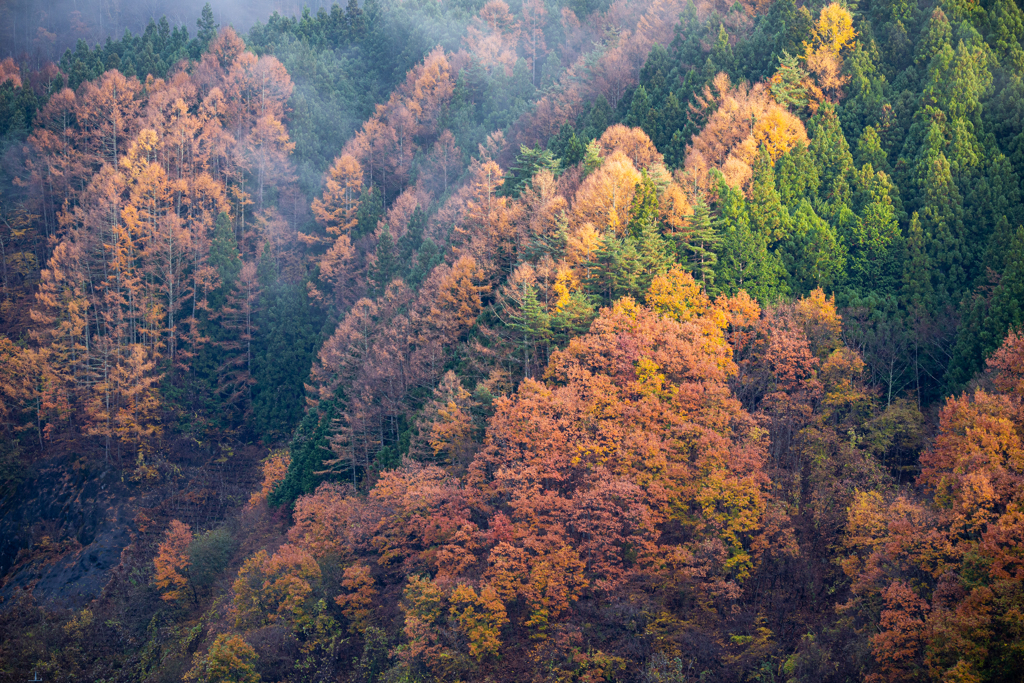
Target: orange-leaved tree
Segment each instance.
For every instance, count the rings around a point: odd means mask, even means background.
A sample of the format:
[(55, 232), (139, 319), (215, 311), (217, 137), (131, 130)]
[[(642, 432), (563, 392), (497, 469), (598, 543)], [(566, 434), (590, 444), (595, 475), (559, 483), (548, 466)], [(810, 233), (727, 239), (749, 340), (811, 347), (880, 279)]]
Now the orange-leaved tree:
[[(185, 597), (185, 588), (189, 587), (188, 570), (191, 563), (188, 553), (189, 546), (192, 541), (192, 534), (189, 526), (177, 520), (172, 520), (158, 549), (154, 562), (155, 571), (154, 583), (161, 592), (162, 599), (169, 601), (179, 601)], [(191, 596), (195, 599), (195, 592), (193, 587)]]
[(998, 679), (1006, 662), (1018, 657), (1024, 573), (1024, 409), (1021, 386), (1024, 338), (1013, 332), (990, 360), (988, 385), (948, 399), (939, 416), (939, 432), (930, 448), (922, 455), (920, 480), (931, 498), (919, 503), (899, 495), (889, 503), (878, 494), (862, 493), (850, 510), (846, 545), (850, 553), (843, 566), (853, 579), (854, 599), (848, 606), (879, 625), (871, 641), (876, 667), (871, 680), (975, 680)]

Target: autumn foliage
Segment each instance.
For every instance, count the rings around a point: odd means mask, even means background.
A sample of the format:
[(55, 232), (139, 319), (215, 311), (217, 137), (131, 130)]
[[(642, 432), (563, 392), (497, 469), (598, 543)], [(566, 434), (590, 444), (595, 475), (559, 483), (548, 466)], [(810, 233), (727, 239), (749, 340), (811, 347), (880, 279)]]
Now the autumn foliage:
[[(104, 438), (109, 453), (122, 443), (146, 456), (160, 430), (157, 382), (164, 381), (186, 385), (190, 364), (210, 341), (203, 323), (210, 312), (209, 294), (223, 284), (208, 258), (217, 215), (230, 211), (237, 233), (253, 237), (243, 226), (255, 217), (268, 224), (273, 209), (265, 206), (266, 187), (290, 182), (288, 155), (292, 147), (282, 121), (292, 89), (290, 78), (276, 57), (251, 55), (230, 29), (225, 29), (193, 73), (178, 70), (166, 79), (143, 83), (111, 69), (99, 79), (55, 94), (40, 113), (38, 129), (28, 138), (28, 167), (39, 213), (46, 218), (55, 246), (40, 281), (35, 312), (37, 359), (67, 402), (68, 410), (48, 410), (50, 420), (74, 419), (86, 433)], [(249, 291), (237, 293), (235, 314), (249, 320), (238, 323), (242, 336), (250, 335), (256, 266), (249, 267)], [(223, 391), (240, 399), (245, 385), (235, 363)], [(46, 396), (45, 405), (56, 407), (57, 398)]]
[[(403, 608), (408, 661), (439, 675), (460, 658), (481, 661), (496, 658), (506, 638), (526, 638), (542, 649), (547, 640), (570, 634), (580, 602), (611, 597), (645, 584), (662, 586), (646, 597), (658, 605), (680, 590), (702, 606), (699, 619), (716, 620), (767, 557), (796, 552), (768, 486), (765, 434), (732, 396), (727, 382), (738, 372), (726, 334), (740, 309), (756, 317), (758, 310), (741, 300), (711, 301), (689, 275), (676, 269), (654, 282), (646, 307), (626, 298), (600, 315), (588, 332), (552, 354), (543, 381), (526, 379), (514, 395), (497, 400), (483, 447), (460, 478), (436, 466), (411, 463), (383, 474), (365, 499), (328, 484), (297, 502), (290, 542), (321, 560), (337, 556), (346, 566), (343, 593), (336, 599), (355, 629), (366, 630), (380, 581), (405, 581)], [(449, 449), (468, 418), (464, 411), (468, 396), (448, 375), (431, 411), (434, 420), (425, 436), (433, 460)], [(438, 636), (447, 627), (465, 634), (465, 646), (456, 647)], [(235, 595), (249, 595), (251, 579), (239, 577)], [(267, 567), (267, 556), (250, 561)]]
[(190, 559), (188, 555), (188, 548), (192, 540), (192, 534), (189, 527), (177, 520), (172, 520), (163, 540), (159, 546), (154, 562), (155, 571), (154, 582), (164, 600), (171, 601), (181, 600), (186, 594), (185, 590), (188, 585), (188, 568), (190, 564)]
[[(46, 641), (21, 646), (48, 675), (89, 679), (71, 663), (102, 636), (132, 665), (102, 677), (198, 681), (745, 681), (1016, 681), (1024, 659), (1024, 334), (1021, 325), (1021, 111), (1024, 16), (1013, 2), (951, 3), (946, 14), (898, 4), (798, 6), (792, 2), (652, 0), (598, 2), (356, 3), (344, 8), (278, 14), (243, 37), (204, 14), (203, 35), (167, 65), (145, 66), (82, 44), (51, 69), (0, 61), (5, 190), (0, 195), (0, 490), (26, 491), (37, 452), (68, 487), (102, 469), (100, 499), (114, 489), (135, 514), (104, 595), (75, 615), (37, 610)], [(50, 561), (59, 553), (92, 563), (87, 537), (108, 542), (90, 521), (58, 545), (45, 523), (0, 546), (4, 571), (44, 587), (72, 566)], [(0, 626), (36, 617), (28, 595), (5, 587)], [(315, 97), (328, 88), (353, 109), (334, 115)], [(147, 40), (172, 40), (156, 23)], [(88, 496), (68, 502), (69, 521)]]
[(751, 167), (760, 147), (766, 147), (773, 161), (798, 144), (807, 144), (808, 138), (802, 121), (775, 101), (767, 87), (763, 84), (733, 86), (726, 74), (721, 73), (696, 101), (695, 108), (698, 112), (706, 112), (707, 121), (699, 135), (695, 136), (687, 149), (685, 167), (687, 173), (701, 190), (708, 191), (712, 188), (709, 172), (713, 169), (719, 170), (730, 185), (746, 190), (752, 175)]
[(1020, 546), (1020, 512), (1024, 455), (1020, 434), (1024, 424), (1019, 387), (1020, 371), (1021, 337), (1013, 333), (990, 361), (993, 387), (951, 397), (941, 411), (938, 437), (922, 457), (921, 481), (930, 497), (921, 503), (899, 495), (889, 500), (875, 493), (860, 493), (850, 509), (846, 545), (851, 553), (843, 566), (854, 582), (854, 597), (846, 608), (872, 619), (881, 603), (878, 634), (872, 637), (872, 651), (877, 667), (873, 680), (911, 680), (920, 671), (935, 679), (958, 676), (978, 679), (1014, 651), (1019, 635), (1020, 580), (1024, 575)]

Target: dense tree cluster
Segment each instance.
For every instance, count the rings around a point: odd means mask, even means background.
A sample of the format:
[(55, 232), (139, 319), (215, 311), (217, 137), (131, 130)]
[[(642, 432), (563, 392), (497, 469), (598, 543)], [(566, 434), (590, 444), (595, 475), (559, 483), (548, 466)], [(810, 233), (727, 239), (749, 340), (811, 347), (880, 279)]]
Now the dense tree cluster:
[[(1024, 14), (1015, 2), (843, 3), (630, 1), (353, 2), (255, 24), (244, 39), (204, 12), (196, 39), (166, 21), (34, 71), (11, 60), (0, 63), (0, 124), (7, 150), (0, 204), (0, 425), (3, 486), (65, 443), (75, 443), (143, 491), (175, 466), (172, 443), (260, 441), (271, 450), (253, 477), (263, 480), (219, 521), (181, 513), (155, 523), (139, 512), (115, 582), (97, 602), (71, 615), (45, 610), (22, 593), (0, 619), (17, 637), (0, 646), (0, 659), (37, 665), (53, 676), (110, 678), (119, 666), (136, 679), (414, 681), (1011, 681), (1019, 677), (1024, 599), (1024, 200), (1021, 195)], [(147, 625), (119, 621), (127, 595), (154, 608)], [(56, 648), (43, 664), (40, 641)]]

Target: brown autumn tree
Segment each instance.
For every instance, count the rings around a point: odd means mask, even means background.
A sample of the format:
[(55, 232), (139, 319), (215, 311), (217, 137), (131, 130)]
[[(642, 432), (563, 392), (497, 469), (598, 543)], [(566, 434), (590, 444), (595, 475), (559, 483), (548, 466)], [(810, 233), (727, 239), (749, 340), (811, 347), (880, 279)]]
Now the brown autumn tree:
[(687, 147), (685, 169), (689, 177), (699, 190), (707, 193), (711, 188), (709, 172), (713, 167), (721, 171), (730, 185), (745, 189), (752, 175), (751, 166), (761, 145), (767, 147), (774, 160), (801, 142), (807, 143), (808, 138), (802, 122), (774, 101), (764, 84), (733, 86), (725, 73), (718, 75), (691, 107), (694, 116), (707, 116), (702, 130)]
[(0, 85), (10, 82), (14, 88), (22, 88), (22, 82), (20, 69), (12, 57), (8, 57), (0, 62)]
[(540, 87), (540, 80), (539, 65), (548, 50), (544, 36), (544, 29), (547, 24), (547, 12), (541, 0), (528, 0), (522, 5), (521, 42), (523, 53), (527, 61), (527, 66), (531, 72), (531, 82), (536, 86)]
[(436, 134), (438, 117), (454, 90), (454, 74), (450, 63), (441, 48), (436, 48), (408, 73), (405, 82), (393, 92), (386, 103), (377, 105), (374, 114), (345, 146), (342, 152), (357, 159), (362, 166), (366, 183), (376, 186), (392, 197), (401, 192), (409, 176), (412, 161), (418, 148), (415, 140), (425, 138), (429, 141)]
[(322, 225), (330, 235), (339, 236), (348, 232), (354, 227), (356, 212), (358, 208), (363, 184), (363, 174), (357, 160), (353, 156), (344, 154), (334, 160), (325, 177), (325, 185), (323, 195), (312, 201), (312, 212), (318, 223)]
[(590, 224), (600, 235), (609, 230), (620, 236), (624, 234), (629, 220), (629, 213), (636, 186), (640, 179), (640, 173), (626, 154), (616, 149), (606, 158), (598, 169), (589, 175), (579, 188), (573, 201), (570, 222), (578, 232), (584, 225)]
[(104, 164), (116, 166), (121, 156), (127, 152), (139, 112), (139, 94), (142, 86), (137, 79), (126, 77), (115, 70), (105, 72), (97, 81), (88, 81), (81, 86), (76, 109), (76, 121), (80, 138), (79, 146), (94, 171)]
[(261, 626), (268, 623), (282, 623), (298, 630), (314, 621), (313, 606), (310, 599), (315, 586), (320, 583), (322, 572), (314, 557), (301, 547), (285, 543), (271, 555), (262, 549), (242, 563), (232, 588), (233, 596), (232, 605), (236, 626)]
[(371, 567), (361, 561), (346, 568), (343, 575), (342, 586), (346, 592), (337, 596), (334, 601), (342, 608), (343, 613), (350, 621), (350, 631), (357, 633), (365, 632), (369, 625), (372, 612), (373, 600), (377, 593)]
[(477, 440), (477, 430), (472, 412), (476, 404), (453, 371), (448, 371), (434, 391), (432, 399), (427, 402), (417, 423), (417, 429), (410, 446), (410, 456), (422, 461), (435, 462), (445, 464), (465, 463)]
[(464, 41), (469, 52), (488, 70), (501, 68), (506, 76), (510, 76), (517, 57), (516, 49), (521, 32), (520, 25), (510, 13), (508, 4), (501, 0), (489, 0), (469, 25)]
[(207, 315), (209, 294), (220, 285), (216, 269), (207, 262), (216, 216), (232, 210), (239, 241), (249, 251), (271, 241), (285, 274), (294, 275), (293, 235), (288, 235), (280, 212), (260, 205), (266, 184), (288, 183), (290, 142), (282, 122), (291, 89), (290, 78), (274, 57), (254, 57), (229, 29), (215, 41), (212, 56), (194, 71), (176, 70), (166, 79), (150, 79), (145, 86), (112, 70), (75, 92), (58, 92), (40, 115), (41, 125), (28, 140), (29, 152), (24, 176), (53, 247), (37, 292), (33, 339), (51, 377), (38, 394), (42, 414), (62, 415), (104, 441), (106, 455), (117, 454), (122, 443), (133, 453), (151, 450), (160, 426), (156, 382), (163, 380), (180, 387), (192, 380), (192, 359), (208, 342), (201, 321)]
[(457, 253), (472, 256), (486, 271), (488, 279), (492, 280), (513, 269), (517, 261), (523, 238), (518, 219), (521, 214), (521, 205), (507, 197), (498, 196), (498, 190), (504, 182), (502, 170), (496, 162), (485, 156), (483, 160), (472, 160), (469, 170), (469, 178), (456, 200), (457, 206), (452, 207), (457, 217), (452, 236)]
[(641, 128), (632, 128), (619, 124), (614, 124), (606, 129), (597, 141), (603, 157), (608, 157), (615, 151), (620, 151), (628, 157), (637, 169), (650, 169), (653, 165), (663, 163), (663, 157), (657, 150), (647, 134)]
[(462, 153), (455, 143), (455, 138), (449, 130), (445, 130), (439, 136), (428, 157), (428, 163), (431, 173), (427, 176), (428, 182), (432, 183), (432, 189), (438, 194), (443, 194), (447, 192), (450, 185), (456, 180), (462, 169)]
[(1011, 334), (990, 360), (991, 386), (949, 398), (939, 415), (939, 434), (921, 457), (921, 480), (931, 497), (919, 503), (901, 495), (890, 498), (871, 491), (858, 493), (848, 513), (844, 570), (853, 578), (853, 599), (846, 607), (878, 626), (871, 640), (874, 662), (871, 680), (960, 679), (984, 680), (1003, 657), (1013, 657), (1024, 568), (1019, 549), (1024, 530), (1019, 510), (1024, 470), (1019, 359), (1024, 348), (1020, 334)]
[[(465, 480), (433, 465), (410, 462), (383, 474), (365, 499), (333, 483), (298, 501), (290, 539), (317, 557), (341, 557), (351, 584), (339, 600), (355, 621), (393, 585), (403, 585), (403, 608), (408, 662), (435, 672), (463, 658), (484, 663), (508, 637), (528, 639), (535, 651), (565, 652), (562, 636), (578, 616), (575, 611), (582, 601), (610, 600), (629, 587), (662, 585), (642, 599), (658, 610), (662, 594), (701, 596), (700, 620), (716, 620), (717, 606), (733, 601), (768, 552), (793, 553), (782, 516), (773, 508), (764, 471), (765, 445), (753, 420), (730, 395), (726, 382), (736, 371), (725, 336), (731, 321), (749, 326), (750, 300), (712, 303), (689, 275), (677, 270), (657, 281), (649, 309), (626, 299), (600, 316), (589, 333), (553, 354), (543, 383), (528, 378), (514, 397), (497, 399), (483, 450), (473, 460)], [(466, 391), (453, 385), (436, 402), (438, 436), (463, 433), (455, 417)], [(438, 637), (447, 629), (462, 633), (466, 640), (455, 642)], [(666, 628), (677, 622), (665, 613)]]

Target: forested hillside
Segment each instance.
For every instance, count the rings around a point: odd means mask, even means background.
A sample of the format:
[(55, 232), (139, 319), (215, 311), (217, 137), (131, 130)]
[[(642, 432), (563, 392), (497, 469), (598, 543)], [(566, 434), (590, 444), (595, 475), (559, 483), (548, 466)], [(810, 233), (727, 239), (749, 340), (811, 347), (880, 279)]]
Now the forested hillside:
[(220, 24), (237, 6), (153, 19), (142, 32), (77, 44), (51, 63), (38, 50), (0, 65), (0, 679), (123, 681), (527, 681), (677, 683), (688, 681), (1019, 681), (1024, 656), (1024, 12), (1014, 0), (833, 2), (669, 0), (356, 0), (285, 14), (244, 13), (244, 32)]

